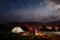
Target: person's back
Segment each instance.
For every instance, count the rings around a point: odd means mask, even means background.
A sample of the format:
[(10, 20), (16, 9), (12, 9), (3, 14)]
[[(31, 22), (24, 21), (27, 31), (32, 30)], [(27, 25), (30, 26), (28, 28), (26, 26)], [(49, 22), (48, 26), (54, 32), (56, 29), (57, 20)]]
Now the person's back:
[(60, 25), (58, 30), (59, 32), (60, 30)]
[(34, 28), (30, 27), (28, 29), (30, 33), (33, 33), (33, 29)]
[(43, 27), (39, 30), (42, 31), (47, 31), (46, 26), (41, 26)]
[(56, 27), (52, 26), (52, 30), (50, 31), (55, 31), (55, 28)]
[(46, 26), (46, 30), (48, 31), (52, 31), (52, 26)]

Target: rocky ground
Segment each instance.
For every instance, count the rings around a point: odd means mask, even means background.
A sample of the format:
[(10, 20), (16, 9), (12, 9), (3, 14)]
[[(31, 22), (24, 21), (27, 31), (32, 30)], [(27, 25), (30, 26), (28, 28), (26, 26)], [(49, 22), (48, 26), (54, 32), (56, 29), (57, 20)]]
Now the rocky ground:
[(31, 35), (27, 36), (22, 36), (19, 34), (15, 34), (10, 32), (12, 31), (5, 30), (1, 31), (3, 30), (0, 30), (0, 40), (60, 40), (60, 35), (54, 35), (56, 34), (48, 35), (49, 34), (42, 36)]

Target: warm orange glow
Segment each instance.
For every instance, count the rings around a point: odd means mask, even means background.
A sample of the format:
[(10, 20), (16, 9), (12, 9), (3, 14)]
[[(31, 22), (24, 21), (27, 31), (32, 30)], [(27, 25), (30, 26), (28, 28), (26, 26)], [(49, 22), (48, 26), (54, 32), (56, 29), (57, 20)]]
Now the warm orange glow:
[(38, 33), (35, 33), (35, 35), (38, 35)]
[(43, 36), (47, 34), (38, 34), (39, 36)]

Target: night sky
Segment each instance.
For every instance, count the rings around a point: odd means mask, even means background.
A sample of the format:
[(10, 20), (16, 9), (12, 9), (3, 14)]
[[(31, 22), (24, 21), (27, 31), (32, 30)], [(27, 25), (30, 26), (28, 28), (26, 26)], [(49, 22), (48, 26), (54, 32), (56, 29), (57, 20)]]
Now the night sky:
[(60, 19), (60, 0), (0, 0), (0, 23), (14, 22), (40, 22), (44, 23), (52, 21), (59, 21)]

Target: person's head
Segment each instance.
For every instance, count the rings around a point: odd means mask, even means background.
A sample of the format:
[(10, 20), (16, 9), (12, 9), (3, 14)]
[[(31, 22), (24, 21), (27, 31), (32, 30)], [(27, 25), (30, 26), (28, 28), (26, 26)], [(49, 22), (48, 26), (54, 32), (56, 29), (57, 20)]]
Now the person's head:
[(59, 28), (59, 26), (55, 26), (55, 27), (56, 32)]

